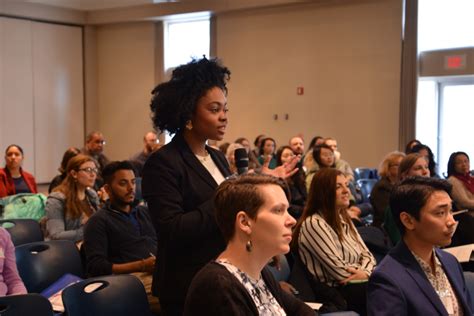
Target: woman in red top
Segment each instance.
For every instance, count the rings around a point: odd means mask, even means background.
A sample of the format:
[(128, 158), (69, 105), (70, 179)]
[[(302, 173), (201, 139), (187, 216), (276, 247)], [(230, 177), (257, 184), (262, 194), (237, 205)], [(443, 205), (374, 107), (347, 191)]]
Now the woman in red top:
[(6, 166), (2, 170), (0, 167), (0, 197), (3, 197), (20, 193), (37, 193), (37, 188), (35, 178), (29, 173), (23, 170), (21, 166), (24, 158), (23, 150), (19, 145), (12, 144), (7, 147), (5, 153), (5, 158)]

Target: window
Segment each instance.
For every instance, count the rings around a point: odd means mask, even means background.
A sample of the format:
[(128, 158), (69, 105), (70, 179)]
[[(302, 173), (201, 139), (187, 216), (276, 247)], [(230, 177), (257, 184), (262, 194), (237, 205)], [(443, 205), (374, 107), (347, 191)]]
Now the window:
[(175, 21), (170, 21), (165, 23), (165, 70), (187, 63), (193, 58), (202, 58), (203, 55), (209, 57), (210, 45), (210, 22), (208, 17), (204, 19), (200, 19)]
[[(416, 116), (416, 138), (430, 147), (435, 155), (438, 166), (438, 174), (441, 176), (446, 173), (448, 160), (451, 153), (455, 151), (465, 151), (472, 156), (474, 153), (470, 147), (471, 140), (470, 124), (469, 120), (474, 116), (474, 109), (471, 104), (474, 99), (474, 74), (465, 76), (442, 76), (426, 78), (420, 78), (418, 82), (418, 94)], [(419, 0), (418, 31), (418, 52), (457, 48), (474, 47), (474, 21), (473, 17), (474, 5), (474, 0)]]

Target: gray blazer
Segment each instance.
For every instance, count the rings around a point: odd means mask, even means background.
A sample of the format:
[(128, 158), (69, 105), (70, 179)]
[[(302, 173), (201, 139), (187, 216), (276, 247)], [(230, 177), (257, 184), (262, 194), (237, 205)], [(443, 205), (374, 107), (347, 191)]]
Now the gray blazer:
[[(46, 239), (59, 240), (70, 240), (74, 242), (82, 241), (83, 237), (83, 224), (82, 226), (83, 214), (80, 218), (72, 219), (65, 218), (66, 196), (61, 192), (52, 192), (47, 199), (45, 209), (47, 221), (46, 222)], [(99, 199), (97, 193), (91, 189), (86, 189), (86, 195), (93, 207), (97, 210), (99, 205)]]

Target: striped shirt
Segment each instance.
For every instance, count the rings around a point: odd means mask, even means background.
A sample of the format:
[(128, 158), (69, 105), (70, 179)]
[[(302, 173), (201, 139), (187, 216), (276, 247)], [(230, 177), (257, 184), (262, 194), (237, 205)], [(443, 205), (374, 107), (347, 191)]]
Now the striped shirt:
[[(339, 241), (337, 234), (325, 220), (318, 214), (314, 214), (306, 219), (302, 224), (299, 236), (298, 235), (299, 253), (301, 259), (308, 269), (320, 282), (325, 283), (330, 286), (339, 286), (341, 281), (347, 278), (352, 274), (347, 271), (347, 268), (351, 267), (364, 270), (370, 276), (376, 264), (375, 259), (368, 249), (355, 229), (352, 222), (347, 223), (341, 218), (344, 237), (342, 241)], [(356, 239), (350, 232), (350, 225), (356, 232)]]

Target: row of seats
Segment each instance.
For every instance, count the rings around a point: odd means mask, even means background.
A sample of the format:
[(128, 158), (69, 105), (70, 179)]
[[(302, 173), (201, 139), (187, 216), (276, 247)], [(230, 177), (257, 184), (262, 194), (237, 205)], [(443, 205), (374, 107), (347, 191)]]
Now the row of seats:
[[(72, 275), (77, 276), (79, 280), (85, 277), (83, 265), (80, 253), (75, 244), (67, 240), (59, 240), (43, 241), (43, 235), (39, 223), (30, 219), (15, 219), (11, 220), (1, 220), (0, 224), (8, 230), (15, 246), (16, 261), (19, 274), (23, 281), (28, 292), (33, 294), (9, 296), (0, 298), (0, 315), (53, 315), (52, 307), (48, 299), (38, 293), (48, 292), (50, 286), (66, 275)], [(62, 293), (62, 298), (67, 315), (150, 315), (148, 300), (143, 284), (135, 277), (130, 275), (115, 275), (86, 279), (67, 287)], [(90, 294), (88, 290), (94, 284), (94, 289)]]
[[(129, 275), (115, 275), (88, 279), (69, 286), (62, 293), (62, 298), (67, 316), (81, 316), (85, 315), (92, 316), (112, 315), (117, 316), (142, 315), (146, 316), (151, 315), (145, 290), (142, 284), (136, 277)], [(52, 306), (47, 298), (35, 293), (29, 294), (0, 297), (0, 315), (5, 316), (31, 315), (40, 316), (54, 316)], [(87, 289), (93, 285), (95, 290), (91, 292)]]

